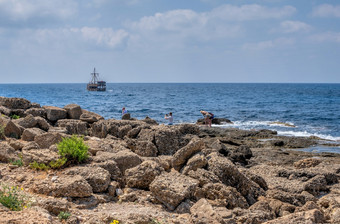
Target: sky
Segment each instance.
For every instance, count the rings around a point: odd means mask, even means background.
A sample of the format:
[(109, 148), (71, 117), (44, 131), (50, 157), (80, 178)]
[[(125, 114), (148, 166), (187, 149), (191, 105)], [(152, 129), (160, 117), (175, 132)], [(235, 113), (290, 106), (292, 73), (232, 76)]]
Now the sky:
[(340, 1), (326, 0), (158, 0), (0, 0), (0, 83), (87, 83), (94, 66), (99, 73), (101, 78), (110, 83), (141, 83), (177, 82), (194, 83), (198, 82), (221, 83), (251, 83), (255, 82), (268, 83), (340, 83)]

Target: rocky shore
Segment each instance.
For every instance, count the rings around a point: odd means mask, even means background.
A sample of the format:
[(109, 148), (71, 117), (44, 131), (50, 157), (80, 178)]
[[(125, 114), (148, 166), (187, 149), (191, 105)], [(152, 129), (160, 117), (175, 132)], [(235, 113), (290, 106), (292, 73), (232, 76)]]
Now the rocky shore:
[[(105, 119), (98, 114), (81, 109), (79, 105), (71, 104), (61, 108), (50, 106), (41, 106), (25, 99), (0, 97), (0, 182), (9, 186), (19, 187), (31, 199), (31, 205), (21, 211), (13, 211), (0, 204), (0, 223), (136, 223), (140, 224), (173, 223), (229, 223), (270, 223), (340, 223), (340, 155), (329, 153), (314, 154), (296, 150), (319, 144), (319, 139), (278, 136), (276, 132), (268, 130), (249, 130), (210, 128), (192, 124), (186, 124), (171, 126), (160, 125), (152, 119), (137, 120), (132, 118), (124, 120)], [(35, 170), (30, 167), (31, 163), (47, 164), (60, 158), (56, 144), (73, 135), (81, 135), (88, 146), (88, 159), (83, 163), (67, 165), (58, 169)], [(67, 219), (58, 218), (61, 212), (71, 214)], [(22, 161), (22, 165), (14, 164), (13, 161)]]

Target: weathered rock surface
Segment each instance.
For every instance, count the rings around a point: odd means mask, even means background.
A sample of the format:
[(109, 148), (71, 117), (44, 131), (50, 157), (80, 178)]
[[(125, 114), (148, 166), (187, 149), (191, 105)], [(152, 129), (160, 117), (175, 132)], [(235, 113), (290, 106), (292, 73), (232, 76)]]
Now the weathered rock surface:
[(80, 117), (82, 114), (82, 110), (80, 106), (76, 104), (69, 104), (65, 106), (64, 107), (65, 111), (66, 109), (67, 114), (67, 118), (72, 119), (80, 119)]
[(46, 116), (49, 121), (54, 122), (58, 121), (58, 120), (67, 118), (67, 114), (66, 110), (58, 107), (50, 106), (45, 106), (42, 108), (44, 108), (46, 112)]
[(63, 119), (57, 121), (57, 126), (59, 127), (66, 128), (67, 132), (67, 134), (87, 135), (88, 134), (87, 127), (87, 123), (79, 120), (71, 119)]
[(38, 128), (27, 128), (27, 130), (26, 128), (22, 134), (21, 139), (25, 141), (34, 141), (35, 136), (40, 135), (46, 132)]

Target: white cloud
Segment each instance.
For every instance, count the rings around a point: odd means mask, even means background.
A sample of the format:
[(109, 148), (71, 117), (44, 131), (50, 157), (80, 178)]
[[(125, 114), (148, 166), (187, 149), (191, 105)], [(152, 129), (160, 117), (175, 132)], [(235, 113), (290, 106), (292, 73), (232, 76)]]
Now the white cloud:
[(25, 21), (30, 19), (39, 18), (52, 18), (65, 19), (70, 17), (77, 13), (77, 3), (72, 0), (60, 0), (56, 1), (38, 0), (0, 0), (0, 16), (2, 20), (14, 21)]
[(279, 39), (265, 41), (254, 43), (248, 43), (244, 44), (242, 48), (247, 51), (248, 50), (256, 51), (257, 50), (265, 50), (267, 49), (280, 47), (289, 45), (293, 45), (295, 42), (296, 41), (292, 38), (277, 38)]
[(224, 20), (237, 21), (257, 20), (266, 19), (278, 19), (293, 15), (297, 9), (291, 6), (286, 6), (279, 8), (271, 8), (255, 4), (250, 5), (237, 6), (229, 5), (224, 5), (214, 9), (207, 14), (212, 18), (216, 17)]
[(322, 33), (313, 35), (309, 37), (310, 40), (316, 42), (331, 42), (340, 43), (340, 32), (325, 32), (327, 33)]
[(332, 6), (334, 5), (327, 4), (323, 4), (318, 6), (313, 9), (312, 15), (316, 17), (335, 17), (339, 18), (340, 16), (340, 5)]
[(280, 23), (280, 27), (278, 29), (274, 29), (274, 31), (285, 33), (290, 33), (303, 32), (307, 32), (311, 30), (312, 28), (313, 27), (303, 22), (297, 21), (284, 21)]
[(98, 28), (88, 27), (84, 27), (80, 29), (74, 29), (75, 32), (78, 33), (80, 32), (83, 38), (88, 41), (94, 41), (96, 44), (101, 45), (108, 46), (106, 47), (112, 48), (116, 47), (123, 43), (124, 40), (128, 37), (128, 33), (127, 32), (123, 30), (119, 30), (115, 31), (111, 28)]

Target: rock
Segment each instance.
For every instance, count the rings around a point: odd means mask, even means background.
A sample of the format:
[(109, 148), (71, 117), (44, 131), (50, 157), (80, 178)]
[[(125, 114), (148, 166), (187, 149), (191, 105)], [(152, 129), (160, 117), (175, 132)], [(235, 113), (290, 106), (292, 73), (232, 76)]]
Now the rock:
[(25, 145), (22, 141), (18, 140), (16, 140), (12, 139), (9, 143), (9, 145), (15, 149), (16, 150), (22, 150), (22, 149)]
[(230, 150), (230, 154), (228, 156), (232, 162), (237, 163), (243, 164), (246, 165), (248, 164), (248, 160), (253, 156), (252, 153), (252, 152), (248, 146), (243, 145), (236, 148), (237, 149)]
[(184, 135), (190, 134), (193, 135), (199, 135), (200, 131), (198, 126), (193, 124), (183, 124), (179, 125), (179, 131)]
[(15, 149), (10, 146), (7, 142), (1, 142), (0, 140), (0, 162), (9, 163), (7, 162), (13, 161), (19, 159), (18, 155)]
[(116, 195), (116, 190), (119, 189), (119, 183), (115, 181), (112, 181), (109, 186), (108, 189), (108, 193), (111, 197), (115, 197)]
[(113, 159), (117, 164), (122, 173), (125, 173), (125, 170), (132, 168), (142, 163), (142, 161), (140, 157), (136, 154), (128, 150), (123, 150), (113, 155)]
[(207, 164), (207, 160), (203, 154), (201, 153), (197, 153), (197, 154), (190, 158), (187, 163), (185, 167), (184, 166), (181, 172), (181, 173), (186, 174), (191, 170), (195, 171), (199, 168), (202, 168), (206, 166)]
[(122, 126), (118, 128), (118, 137), (120, 138), (124, 138), (125, 134), (126, 136), (128, 132), (132, 130), (132, 126), (130, 125), (124, 125), (126, 126)]
[(79, 175), (81, 176), (91, 185), (93, 192), (102, 192), (106, 191), (111, 181), (110, 177), (111, 177), (110, 173), (106, 170), (100, 167), (73, 167), (64, 171), (64, 174), (73, 176), (75, 175)]
[(21, 211), (8, 211), (1, 213), (0, 219), (0, 223), (11, 223), (15, 224), (20, 223), (26, 224), (33, 223), (38, 223), (51, 224), (55, 223), (50, 214), (45, 209), (38, 207), (34, 206), (23, 210)]
[(48, 164), (52, 161), (55, 161), (59, 159), (59, 155), (55, 152), (51, 151), (47, 149), (31, 149), (29, 150), (23, 150), (22, 152), (23, 162), (25, 165), (29, 165), (31, 163), (36, 162), (40, 164), (42, 163), (44, 164)]
[(130, 113), (127, 113), (122, 116), (122, 120), (130, 120), (131, 118), (131, 117)]
[(225, 223), (222, 218), (213, 208), (206, 199), (201, 199), (193, 205), (190, 209), (192, 219), (195, 224), (208, 224), (206, 223), (213, 224), (218, 224)]
[(325, 176), (323, 175), (318, 175), (309, 180), (304, 184), (304, 190), (314, 195), (316, 195), (320, 194), (321, 191), (328, 191), (329, 189), (327, 186), (327, 182)]
[(106, 170), (110, 173), (111, 177), (111, 180), (121, 181), (122, 174), (116, 162), (111, 160), (106, 160), (108, 161), (104, 161), (96, 163), (91, 164), (90, 167), (100, 167)]
[(144, 141), (131, 139), (127, 139), (126, 142), (127, 142), (127, 146), (135, 153), (140, 156), (147, 157), (156, 157), (158, 152), (157, 148), (156, 147), (152, 142), (148, 141)]
[(189, 177), (183, 175), (176, 171), (173, 171), (169, 173), (164, 173), (159, 176), (158, 175), (150, 185), (150, 189), (153, 195), (167, 207), (168, 209), (173, 210), (184, 200), (191, 197), (195, 191), (195, 190), (198, 185), (198, 181)]
[(3, 117), (0, 116), (0, 126), (2, 126), (4, 130), (4, 135), (8, 137), (15, 138), (20, 138), (22, 132), (20, 128), (21, 127), (19, 127), (9, 119), (7, 119)]
[(307, 168), (314, 167), (321, 163), (322, 161), (320, 159), (312, 158), (306, 158), (308, 159), (303, 159), (298, 161), (294, 163), (294, 167), (298, 169), (303, 168)]
[(190, 170), (186, 175), (190, 177), (198, 180), (199, 182), (199, 186), (202, 187), (207, 184), (212, 183), (219, 183), (221, 182), (218, 177), (213, 172), (207, 171), (208, 170), (198, 168), (196, 171)]
[(38, 135), (35, 136), (34, 141), (38, 144), (40, 148), (48, 148), (52, 145), (60, 142), (61, 140), (62, 142), (62, 137), (64, 137), (64, 135), (59, 133), (53, 133), (49, 132), (47, 133), (46, 133)]
[(31, 102), (23, 98), (12, 98), (0, 97), (0, 106), (3, 106), (10, 109), (27, 109), (31, 107)]
[(35, 117), (35, 119), (37, 122), (37, 127), (45, 131), (48, 131), (49, 130), (51, 126), (44, 118), (40, 117)]
[(81, 113), (82, 115), (82, 110), (80, 106), (76, 104), (69, 104), (65, 106), (64, 107), (64, 108), (67, 112), (67, 118), (72, 119), (80, 119)]
[(31, 108), (26, 110), (25, 111), (24, 113), (27, 117), (27, 115), (31, 115), (35, 117), (39, 117), (46, 118), (46, 110), (43, 108)]
[(265, 180), (265, 179), (260, 176), (250, 172), (249, 171), (245, 169), (246, 170), (241, 170), (241, 171), (245, 176), (259, 185), (262, 189), (266, 191), (267, 189), (268, 191), (268, 186)]
[(306, 223), (325, 223), (325, 220), (322, 212), (316, 209), (313, 209), (313, 210), (295, 213), (278, 218), (264, 223), (267, 224), (279, 224), (283, 223), (287, 224)]
[(201, 151), (204, 146), (204, 142), (202, 140), (195, 138), (196, 139), (192, 139), (189, 144), (182, 148), (177, 151), (173, 156), (172, 166), (177, 170), (180, 170), (187, 160), (194, 154), (200, 151)]
[(141, 126), (134, 128), (127, 133), (126, 136), (129, 138), (133, 138), (133, 139), (137, 138), (138, 135), (142, 128)]
[(220, 156), (216, 153), (211, 153), (208, 157), (208, 170), (213, 172), (217, 176), (218, 176), (221, 181), (228, 186), (235, 187), (246, 199), (249, 205), (254, 204), (258, 196), (264, 195), (263, 189), (259, 187), (260, 186), (243, 175), (229, 159)]
[(223, 202), (219, 205), (221, 205), (228, 208), (228, 209), (232, 209), (237, 207), (244, 208), (248, 208), (248, 206), (247, 202), (243, 196), (234, 188), (229, 186), (225, 186), (225, 185), (221, 183), (217, 183), (211, 184), (213, 183), (208, 183), (202, 187), (202, 192), (204, 196), (204, 198), (211, 200), (218, 200)]
[(66, 128), (67, 132), (67, 134), (87, 135), (88, 134), (87, 127), (87, 123), (79, 120), (71, 119), (61, 119), (63, 120), (58, 120), (56, 125), (59, 127), (61, 127)]
[(266, 193), (266, 197), (269, 198), (276, 199), (282, 202), (284, 202), (297, 206), (301, 206), (306, 203), (306, 196), (301, 194), (291, 193), (286, 192), (281, 190), (275, 189), (269, 189)]
[(39, 201), (38, 202), (37, 204), (41, 207), (45, 209), (50, 213), (51, 213), (56, 216), (58, 216), (60, 212), (68, 212), (70, 208), (70, 205), (68, 201), (64, 199), (48, 198), (43, 199)]
[(58, 120), (67, 118), (67, 114), (66, 110), (58, 107), (50, 106), (46, 106), (42, 107), (46, 110), (46, 116), (49, 121), (54, 122), (58, 121)]
[(154, 180), (156, 176), (160, 175), (164, 170), (159, 164), (153, 161), (148, 160), (135, 167), (126, 170), (125, 173), (126, 185), (129, 187), (143, 189), (148, 189), (150, 184)]
[(154, 120), (147, 116), (147, 117), (144, 118), (146, 119), (140, 120), (148, 124), (153, 125), (158, 125), (158, 122)]
[(18, 119), (19, 120), (15, 120), (15, 124), (16, 123), (21, 126), (25, 128), (31, 128), (36, 127), (37, 123), (37, 121), (34, 116), (29, 114), (29, 115), (26, 116), (26, 117)]
[(25, 129), (21, 137), (22, 140), (27, 141), (34, 141), (35, 136), (40, 135), (46, 132), (38, 128), (28, 128), (26, 129)]
[(0, 106), (0, 114), (3, 114), (7, 116), (10, 116), (11, 112), (11, 110), (3, 106)]
[[(229, 123), (227, 124), (232, 124), (234, 123), (230, 120), (225, 118), (215, 118), (212, 120), (212, 124), (216, 124), (218, 125), (225, 124)], [(196, 124), (200, 125), (204, 125), (205, 124), (205, 120), (203, 117), (202, 119), (198, 119), (196, 122)]]
[(41, 147), (35, 142), (28, 142), (26, 145), (25, 143), (22, 149), (22, 151), (26, 151), (25, 150), (27, 151), (33, 149), (38, 149)]
[(83, 121), (88, 123), (92, 123), (96, 122), (100, 120), (103, 120), (104, 118), (98, 114), (82, 109), (82, 113), (79, 119)]

